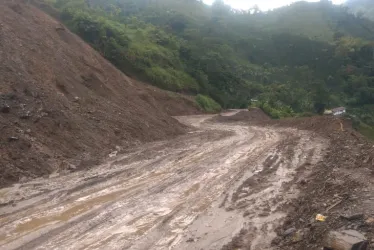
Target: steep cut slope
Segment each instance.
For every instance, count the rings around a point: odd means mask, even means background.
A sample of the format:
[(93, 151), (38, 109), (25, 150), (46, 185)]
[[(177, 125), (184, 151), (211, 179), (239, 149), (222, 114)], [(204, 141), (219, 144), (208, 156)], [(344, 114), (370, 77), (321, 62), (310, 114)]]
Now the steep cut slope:
[(54, 19), (30, 5), (9, 1), (1, 1), (0, 6), (0, 175), (0, 186), (8, 185), (23, 177), (36, 177), (64, 169), (74, 170), (93, 165), (101, 157), (114, 150), (116, 145), (130, 146), (142, 141), (148, 141), (170, 137), (184, 132), (186, 128), (168, 115), (183, 112), (189, 114), (199, 112), (193, 101), (176, 94), (172, 94), (131, 80), (119, 71), (91, 48)]

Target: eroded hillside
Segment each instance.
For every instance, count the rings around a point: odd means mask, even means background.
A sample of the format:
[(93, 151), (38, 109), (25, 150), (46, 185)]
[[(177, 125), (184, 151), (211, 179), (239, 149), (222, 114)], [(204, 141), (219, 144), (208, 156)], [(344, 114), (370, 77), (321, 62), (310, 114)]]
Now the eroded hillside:
[(184, 132), (186, 128), (168, 115), (179, 113), (191, 114), (199, 112), (194, 101), (176, 94), (160, 90), (130, 79), (118, 70), (88, 45), (58, 22), (46, 14), (31, 6), (11, 1), (1, 1), (0, 6), (0, 122), (0, 162), (1, 168), (0, 185), (5, 185), (19, 180), (23, 177), (35, 177), (66, 168), (73, 170), (93, 165), (103, 156), (114, 150), (117, 145), (123, 147), (134, 145), (140, 142), (168, 138)]

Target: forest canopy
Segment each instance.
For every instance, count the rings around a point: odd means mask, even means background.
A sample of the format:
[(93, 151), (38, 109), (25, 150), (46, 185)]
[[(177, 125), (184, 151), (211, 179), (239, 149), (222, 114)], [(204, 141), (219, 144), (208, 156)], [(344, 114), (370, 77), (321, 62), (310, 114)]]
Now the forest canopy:
[(165, 89), (197, 96), (201, 103), (206, 103), (207, 97), (224, 108), (244, 108), (251, 104), (251, 100), (258, 100), (258, 105), (276, 110), (277, 117), (308, 113), (321, 113), (324, 109), (339, 106), (346, 106), (357, 119), (364, 120), (366, 124), (374, 125), (374, 88), (373, 50), (374, 32), (374, 23), (346, 6), (337, 6), (326, 0), (314, 3), (300, 2), (268, 12), (262, 12), (255, 8), (244, 11), (234, 10), (221, 0), (217, 0), (210, 7), (198, 0), (44, 0), (42, 7), (52, 13), (122, 71), (127, 74)]

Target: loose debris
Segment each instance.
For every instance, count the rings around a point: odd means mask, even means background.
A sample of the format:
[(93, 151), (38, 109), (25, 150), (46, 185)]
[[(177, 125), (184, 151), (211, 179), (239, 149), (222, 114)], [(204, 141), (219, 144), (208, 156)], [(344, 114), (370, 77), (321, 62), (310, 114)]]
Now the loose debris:
[[(274, 249), (291, 250), (318, 250), (324, 247), (324, 240), (330, 231), (355, 230), (366, 237), (368, 243), (374, 245), (374, 144), (352, 129), (351, 122), (345, 119), (321, 116), (317, 117), (264, 121), (255, 119), (260, 111), (256, 110), (256, 114), (246, 115), (244, 111), (236, 115), (236, 121), (247, 123), (257, 126), (293, 127), (298, 129), (310, 131), (329, 140), (330, 146), (326, 149), (324, 158), (312, 168), (309, 174), (301, 179), (295, 179), (301, 192), (298, 198), (294, 199), (289, 206), (285, 207), (283, 211), (289, 214), (281, 226), (277, 230), (278, 235), (272, 242)], [(327, 217), (325, 221), (316, 221), (317, 213)], [(230, 118), (223, 116), (216, 119), (222, 122), (231, 122)], [(293, 233), (287, 237), (283, 236), (291, 227)], [(305, 167), (299, 170), (305, 172)], [(242, 120), (238, 117), (242, 115)]]
[(107, 157), (114, 145), (120, 145), (128, 148), (142, 142), (168, 138), (184, 133), (187, 128), (168, 115), (194, 114), (200, 112), (191, 98), (161, 90), (129, 78), (109, 63), (98, 53), (54, 19), (24, 1), (5, 0), (0, 2), (0, 128), (0, 188), (16, 182), (24, 176), (32, 178), (46, 176), (59, 169), (61, 162), (68, 160), (79, 169), (85, 169), (94, 166), (83, 162), (96, 162)]
[(325, 249), (340, 250), (367, 250), (369, 245), (369, 244), (364, 235), (354, 230), (344, 230), (340, 232), (334, 231), (332, 231), (328, 233), (326, 238), (324, 244)]

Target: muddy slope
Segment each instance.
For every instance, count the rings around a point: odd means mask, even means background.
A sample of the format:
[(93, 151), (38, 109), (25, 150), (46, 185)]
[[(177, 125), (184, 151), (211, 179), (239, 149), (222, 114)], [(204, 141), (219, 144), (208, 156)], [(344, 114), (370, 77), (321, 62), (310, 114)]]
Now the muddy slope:
[(287, 214), (281, 209), (300, 193), (295, 183), (289, 183), (295, 178), (302, 178), (304, 173), (297, 170), (308, 163), (311, 168), (323, 157), (323, 153), (328, 144), (326, 140), (311, 133), (294, 129), (254, 126), (243, 124), (208, 122), (212, 115), (177, 117), (182, 123), (196, 127), (196, 129), (174, 139), (144, 144), (116, 157), (102, 165), (88, 170), (53, 177), (47, 180), (41, 178), (5, 189), (0, 189), (0, 201), (4, 204), (0, 209), (0, 249), (145, 249), (164, 250), (168, 249), (217, 250), (230, 242), (233, 236), (241, 232), (251, 232), (245, 239), (246, 248), (232, 248), (261, 250), (269, 249), (272, 240), (276, 235), (274, 229), (280, 225)]
[[(272, 241), (272, 245), (262, 249), (302, 250), (307, 249), (321, 249), (325, 244), (324, 240), (330, 231), (355, 230), (366, 237), (370, 245), (369, 249), (374, 249), (374, 145), (353, 129), (349, 120), (333, 117), (320, 116), (305, 118), (294, 118), (279, 120), (264, 121), (258, 110), (254, 112), (240, 112), (235, 115), (235, 120), (244, 124), (251, 124), (274, 128), (293, 128), (311, 133), (312, 138), (320, 137), (328, 142), (328, 146), (322, 151), (320, 161), (314, 164), (308, 160), (296, 169), (297, 173), (287, 185), (292, 186), (299, 190), (299, 195), (280, 208), (280, 211), (288, 214), (280, 226), (276, 229), (277, 235)], [(254, 230), (243, 230), (233, 238), (233, 240), (222, 249), (249, 249), (252, 243), (250, 239)], [(214, 119), (224, 123), (232, 123), (233, 117), (220, 116)], [(322, 214), (328, 217), (324, 223), (315, 220), (316, 214)], [(304, 151), (312, 145), (308, 143), (300, 150)]]
[[(278, 237), (273, 241), (274, 248), (287, 250), (292, 249), (321, 249), (328, 232), (335, 230), (356, 230), (367, 238), (370, 245), (368, 249), (374, 249), (374, 144), (352, 129), (350, 121), (332, 117), (313, 117), (301, 119), (291, 119), (279, 122), (279, 126), (290, 126), (308, 130), (329, 140), (331, 145), (326, 149), (324, 158), (314, 167), (312, 172), (299, 185), (301, 192), (300, 196), (291, 202), (289, 213), (282, 227), (278, 228)], [(319, 222), (315, 220), (316, 214), (322, 214), (328, 217), (325, 222)], [(296, 232), (284, 238), (284, 233), (291, 228), (295, 228)]]
[(183, 111), (186, 115), (200, 112), (191, 99), (160, 90), (132, 80), (120, 72), (90, 47), (49, 16), (37, 9), (20, 1), (0, 1), (0, 179), (0, 186), (11, 184), (21, 179), (45, 175), (57, 170), (66, 169), (74, 170), (95, 164), (101, 157), (106, 155), (118, 145), (126, 147), (140, 142), (167, 138), (183, 133), (186, 128), (168, 115)]
[[(0, 190), (0, 249), (196, 249), (223, 250), (242, 249), (265, 250), (292, 249), (307, 250), (322, 249), (324, 236), (331, 230), (353, 229), (359, 231), (372, 243), (374, 238), (374, 183), (373, 172), (374, 152), (373, 144), (368, 142), (349, 127), (349, 122), (333, 118), (317, 117), (276, 121), (256, 121), (256, 116), (263, 117), (262, 113), (252, 114), (234, 111), (217, 116), (207, 115), (177, 117), (179, 121), (196, 129), (173, 139), (144, 144), (130, 149), (98, 166), (85, 171), (55, 175), (48, 179), (40, 178)], [(314, 219), (318, 212), (328, 217), (325, 222), (319, 222)]]

